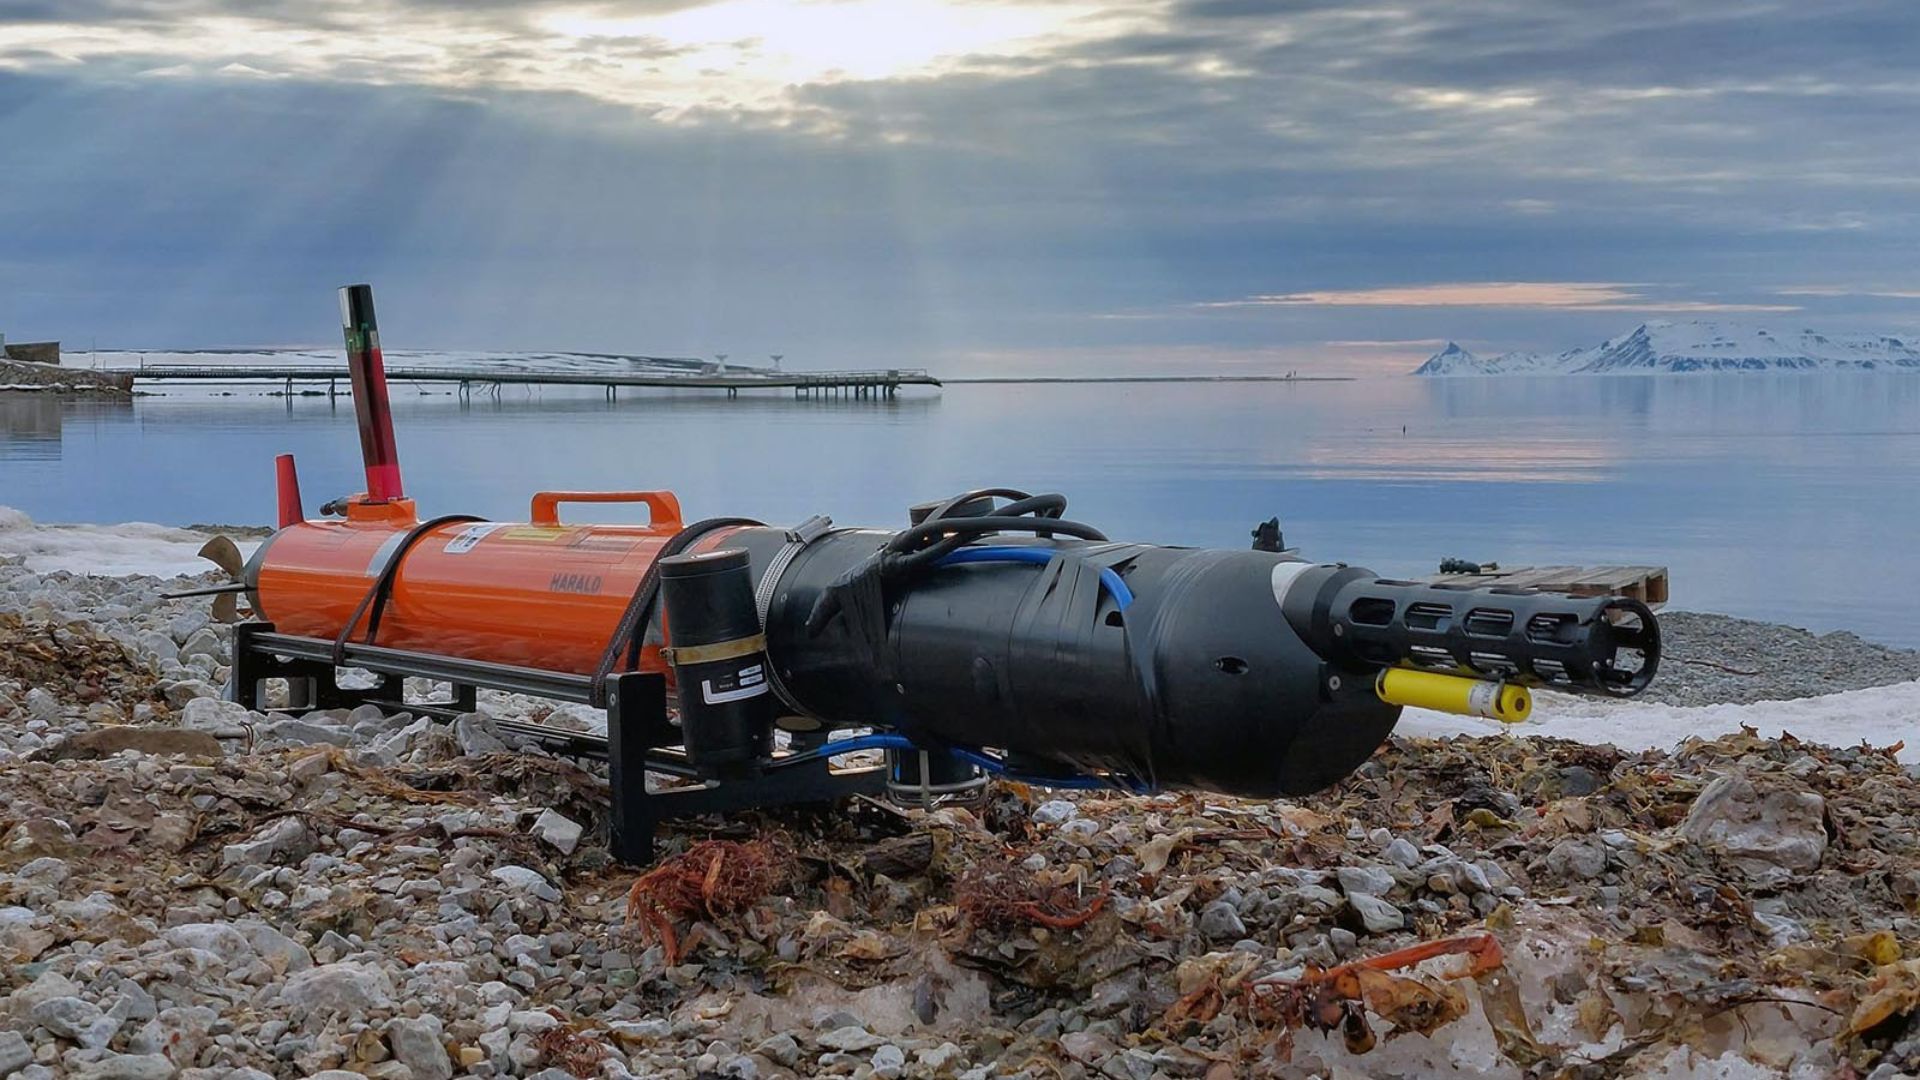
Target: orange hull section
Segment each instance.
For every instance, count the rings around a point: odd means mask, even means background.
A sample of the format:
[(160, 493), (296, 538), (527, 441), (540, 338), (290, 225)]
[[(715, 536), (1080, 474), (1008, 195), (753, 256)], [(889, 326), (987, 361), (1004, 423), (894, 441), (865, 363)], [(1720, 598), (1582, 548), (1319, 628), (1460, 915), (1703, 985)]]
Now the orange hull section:
[[(557, 520), (556, 501), (641, 501), (604, 496), (536, 496), (532, 523), (451, 523), (431, 529), (407, 550), (382, 617), (377, 645), (578, 674), (592, 674), (638, 584), (669, 539), (681, 530), (677, 503), (666, 493), (648, 492), (655, 513), (652, 525), (563, 525)], [(414, 521), (410, 500), (386, 504), (351, 503), (346, 521), (305, 521), (281, 530), (269, 540), (255, 577), (257, 611), (281, 633), (324, 638), (337, 637)], [(643, 653), (642, 669), (665, 670), (655, 646)], [(729, 530), (717, 530), (696, 547), (719, 545)], [(352, 640), (364, 640), (367, 628), (363, 619)]]

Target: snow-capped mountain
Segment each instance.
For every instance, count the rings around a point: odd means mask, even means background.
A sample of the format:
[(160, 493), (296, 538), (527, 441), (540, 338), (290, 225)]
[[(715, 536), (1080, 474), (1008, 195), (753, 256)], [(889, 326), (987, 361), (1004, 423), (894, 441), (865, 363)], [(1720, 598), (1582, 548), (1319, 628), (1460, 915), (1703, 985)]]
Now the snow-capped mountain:
[(1483, 358), (1451, 342), (1413, 373), (1426, 376), (1573, 373), (1688, 373), (1734, 371), (1776, 371), (1887, 370), (1920, 372), (1920, 340), (1868, 334), (1823, 333), (1807, 329), (1784, 332), (1711, 322), (1656, 322), (1645, 323), (1629, 333), (1589, 348), (1578, 348), (1553, 356), (1519, 351)]
[(1557, 358), (1535, 353), (1513, 352), (1485, 358), (1451, 341), (1412, 373), (1427, 376), (1458, 375), (1489, 375), (1539, 372), (1544, 366), (1550, 366)]

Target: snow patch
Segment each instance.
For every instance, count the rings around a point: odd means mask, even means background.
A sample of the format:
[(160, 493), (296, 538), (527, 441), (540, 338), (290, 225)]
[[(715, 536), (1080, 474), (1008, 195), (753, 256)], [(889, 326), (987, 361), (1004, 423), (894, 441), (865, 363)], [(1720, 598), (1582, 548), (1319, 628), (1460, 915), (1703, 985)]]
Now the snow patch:
[(1415, 709), (1405, 710), (1395, 732), (1403, 735), (1435, 737), (1505, 733), (1557, 737), (1590, 744), (1611, 744), (1626, 749), (1671, 749), (1689, 737), (1711, 738), (1739, 731), (1742, 726), (1756, 728), (1760, 737), (1776, 737), (1784, 732), (1807, 741), (1836, 746), (1906, 744), (1896, 757), (1904, 763), (1920, 763), (1920, 680), (1787, 701), (1691, 706), (1591, 700), (1556, 694), (1536, 694), (1531, 718), (1517, 725)]
[[(141, 522), (112, 525), (36, 525), (28, 515), (11, 507), (0, 506), (0, 560), (20, 560), (34, 573), (61, 571), (100, 576), (148, 575), (157, 577), (196, 576), (214, 568), (196, 554), (209, 535), (183, 529)], [(250, 554), (258, 542), (239, 542), (243, 555)]]

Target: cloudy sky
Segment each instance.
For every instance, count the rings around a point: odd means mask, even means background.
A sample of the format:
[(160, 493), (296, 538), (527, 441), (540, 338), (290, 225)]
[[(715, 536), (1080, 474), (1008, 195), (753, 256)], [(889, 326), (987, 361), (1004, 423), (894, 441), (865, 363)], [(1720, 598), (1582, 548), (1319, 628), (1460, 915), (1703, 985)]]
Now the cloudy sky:
[(798, 366), (917, 362), (947, 371), (1402, 369), (1450, 337), (1481, 349), (1584, 345), (1656, 317), (1920, 333), (1920, 7), (1901, 3), (1527, 0), (535, 0), (0, 0), (0, 332), (105, 348), (325, 343), (334, 332), (333, 286), (354, 279), (375, 283), (389, 345), (789, 355)]

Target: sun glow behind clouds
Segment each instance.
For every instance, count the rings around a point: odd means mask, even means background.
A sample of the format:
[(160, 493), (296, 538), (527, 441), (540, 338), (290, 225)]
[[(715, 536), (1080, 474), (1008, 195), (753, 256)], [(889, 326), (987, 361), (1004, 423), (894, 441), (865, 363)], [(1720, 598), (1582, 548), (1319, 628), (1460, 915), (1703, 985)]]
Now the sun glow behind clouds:
[(588, 47), (608, 39), (654, 42), (671, 53), (665, 65), (691, 81), (725, 80), (743, 96), (770, 96), (795, 83), (879, 79), (938, 72), (969, 56), (1015, 56), (1114, 34), (1138, 22), (1104, 17), (1101, 6), (1089, 3), (953, 2), (949, 0), (828, 0), (797, 4), (789, 0), (723, 0), (717, 3), (654, 15), (623, 17), (583, 11), (556, 13), (538, 20), (542, 30)]
[(983, 60), (1032, 59), (1067, 48), (1158, 26), (1166, 16), (1167, 0), (1144, 0), (1118, 5), (1090, 0), (721, 0), (659, 12), (639, 3), (521, 9), (389, 5), (368, 0), (340, 4), (380, 23), (380, 33), (342, 35), (311, 24), (292, 8), (247, 15), (223, 14), (217, 6), (169, 20), (113, 27), (57, 22), (0, 26), (0, 69), (114, 62), (145, 75), (298, 77), (434, 87), (464, 92), (489, 89), (567, 92), (647, 110), (667, 119), (700, 108), (779, 114), (792, 110), (794, 86), (943, 74)]

